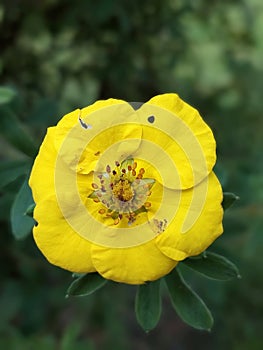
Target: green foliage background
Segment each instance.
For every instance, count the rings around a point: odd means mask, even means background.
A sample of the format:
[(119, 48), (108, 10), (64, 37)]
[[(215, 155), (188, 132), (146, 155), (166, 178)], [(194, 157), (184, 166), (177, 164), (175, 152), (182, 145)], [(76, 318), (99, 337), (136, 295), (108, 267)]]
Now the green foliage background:
[[(6, 110), (0, 109), (0, 133), (4, 134), (0, 142), (1, 172), (0, 222), (1, 232), (0, 349), (22, 350), (35, 349), (43, 350), (108, 349), (209, 349), (258, 350), (262, 348), (261, 328), (263, 307), (262, 290), (262, 206), (263, 194), (262, 159), (263, 23), (263, 4), (261, 0), (226, 1), (186, 0), (96, 0), (59, 1), (5, 0), (0, 3), (0, 84), (15, 89), (16, 95), (9, 104), (10, 115), (6, 124)], [(218, 160), (217, 171), (225, 190), (237, 193), (242, 199), (225, 215), (225, 233), (213, 246), (213, 250), (227, 256), (239, 266), (242, 279), (224, 283), (209, 281), (197, 275), (189, 275), (188, 281), (206, 300), (215, 317), (215, 324), (211, 333), (198, 332), (183, 324), (175, 315), (166, 298), (161, 321), (158, 327), (147, 336), (136, 323), (133, 307), (135, 288), (111, 283), (94, 295), (84, 299), (64, 298), (65, 292), (71, 280), (70, 274), (48, 264), (36, 248), (31, 236), (16, 241), (11, 233), (10, 214), (11, 206), (31, 164), (35, 145), (39, 146), (48, 126), (54, 125), (61, 116), (75, 108), (87, 105), (100, 98), (122, 98), (128, 101), (145, 101), (153, 95), (164, 92), (175, 92), (198, 109), (213, 130), (218, 144)], [(32, 141), (20, 137), (20, 131), (11, 139), (17, 117), (24, 126), (21, 130), (31, 135)], [(6, 173), (6, 163), (14, 169)]]

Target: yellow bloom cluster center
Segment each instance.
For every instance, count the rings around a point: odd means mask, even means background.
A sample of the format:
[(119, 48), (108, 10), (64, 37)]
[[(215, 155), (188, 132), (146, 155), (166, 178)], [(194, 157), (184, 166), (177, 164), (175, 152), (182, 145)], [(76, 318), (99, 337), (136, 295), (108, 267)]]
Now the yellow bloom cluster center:
[(132, 188), (131, 189), (131, 184), (127, 179), (123, 180), (122, 179), (117, 182), (117, 183), (113, 185), (112, 192), (113, 195), (118, 199), (125, 202), (129, 201), (133, 198), (134, 194), (134, 192)]
[(121, 163), (117, 161), (115, 163), (116, 167), (112, 170), (111, 165), (107, 165), (104, 172), (96, 174), (99, 181), (92, 183), (93, 193), (89, 196), (94, 202), (102, 204), (104, 207), (98, 209), (98, 213), (104, 216), (105, 218), (112, 217), (116, 225), (123, 219), (124, 221), (126, 217), (128, 225), (130, 225), (135, 221), (138, 214), (142, 212), (147, 212), (151, 206), (151, 204), (147, 199), (151, 194), (150, 190), (156, 180), (143, 177), (145, 172), (144, 168), (140, 168), (137, 171), (137, 163), (132, 159), (126, 159)]

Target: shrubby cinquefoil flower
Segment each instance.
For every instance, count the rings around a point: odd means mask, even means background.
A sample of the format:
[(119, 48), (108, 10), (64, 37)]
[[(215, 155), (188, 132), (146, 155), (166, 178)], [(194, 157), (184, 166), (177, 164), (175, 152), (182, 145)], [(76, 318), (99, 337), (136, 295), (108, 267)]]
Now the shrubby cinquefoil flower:
[(49, 128), (33, 167), (29, 183), (31, 187), (36, 205), (34, 216), (37, 223), (34, 229), (34, 238), (39, 248), (51, 263), (73, 272), (97, 272), (107, 279), (132, 284), (139, 284), (157, 279), (169, 273), (182, 259), (202, 253), (222, 232), (222, 190), (219, 182), (212, 170), (216, 160), (215, 141), (212, 132), (196, 110), (184, 102), (175, 94), (164, 94), (153, 98), (135, 110), (131, 104), (121, 100), (111, 99), (97, 102), (85, 108), (76, 110), (64, 116), (56, 126)]

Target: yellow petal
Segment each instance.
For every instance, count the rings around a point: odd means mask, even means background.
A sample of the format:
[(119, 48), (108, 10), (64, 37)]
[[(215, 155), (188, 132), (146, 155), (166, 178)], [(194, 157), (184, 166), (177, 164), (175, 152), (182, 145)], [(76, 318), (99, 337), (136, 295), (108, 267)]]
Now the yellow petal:
[(139, 124), (137, 115), (131, 106), (126, 102), (119, 100), (110, 99), (105, 101), (99, 101), (92, 105), (81, 110), (77, 110), (63, 117), (56, 127), (56, 145), (59, 155), (70, 168), (75, 171), (86, 174), (94, 170), (103, 171), (110, 160), (113, 164), (115, 160), (121, 161), (130, 155), (139, 146), (142, 132), (141, 124)]
[(152, 281), (160, 278), (170, 272), (175, 267), (177, 263), (170, 259), (160, 252), (160, 250), (155, 246), (154, 241), (151, 241), (139, 246), (128, 248), (110, 248), (93, 245), (91, 251), (93, 264), (96, 269), (104, 278), (124, 283), (133, 284), (141, 284), (147, 281)]
[(151, 163), (158, 169), (162, 169), (162, 182), (164, 186), (174, 189), (185, 189), (190, 188), (202, 181), (211, 171), (215, 163), (216, 158), (215, 147), (215, 141), (211, 130), (199, 115), (198, 111), (183, 101), (175, 94), (165, 94), (154, 97), (146, 103), (137, 111), (140, 121), (143, 126), (143, 141), (134, 157), (145, 159)]
[(223, 211), (221, 204), (222, 200), (222, 188), (215, 174), (212, 172), (207, 179), (206, 179), (197, 186), (189, 190), (185, 190), (181, 192), (181, 200), (178, 207), (178, 210), (172, 222), (170, 222), (166, 230), (157, 237), (155, 241), (160, 250), (169, 257), (175, 260), (182, 260), (189, 256), (197, 255), (204, 251), (223, 231), (222, 223)]
[(83, 117), (83, 122), (85, 122), (83, 116), (87, 116), (100, 109), (117, 104), (127, 104), (126, 102), (122, 100), (113, 99), (109, 99), (105, 100), (101, 100), (97, 101), (93, 104), (86, 107), (82, 109), (77, 109), (65, 115), (58, 123), (56, 129), (56, 147), (58, 151), (65, 137), (71, 129), (75, 127), (76, 123), (77, 124), (81, 125), (79, 120), (79, 116), (82, 120)]
[[(50, 263), (73, 272), (94, 272), (96, 271), (93, 265), (90, 252), (91, 246), (90, 242), (86, 240), (76, 233), (64, 218), (58, 206), (55, 196), (50, 196), (39, 202), (34, 211), (34, 217), (38, 224), (33, 230), (33, 234), (36, 244)], [(74, 204), (72, 210), (73, 212), (75, 209)]]
[(31, 173), (29, 181), (29, 184), (32, 190), (34, 201), (37, 202), (41, 200), (50, 195), (55, 193), (55, 189), (54, 172), (57, 153), (54, 146), (55, 131), (55, 127), (50, 127), (52, 128), (48, 128), (47, 133), (40, 148), (38, 155), (35, 160)]

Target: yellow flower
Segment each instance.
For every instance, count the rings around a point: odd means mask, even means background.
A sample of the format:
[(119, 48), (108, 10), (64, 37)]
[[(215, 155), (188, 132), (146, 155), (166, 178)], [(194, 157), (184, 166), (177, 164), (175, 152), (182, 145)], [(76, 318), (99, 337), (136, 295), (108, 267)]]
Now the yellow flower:
[(36, 205), (34, 217), (38, 224), (34, 229), (34, 238), (39, 248), (51, 263), (74, 272), (97, 272), (107, 279), (132, 284), (139, 284), (157, 279), (167, 274), (182, 260), (189, 256), (200, 254), (222, 233), (222, 190), (220, 184), (212, 170), (216, 159), (214, 138), (212, 132), (196, 110), (184, 102), (175, 94), (163, 94), (153, 98), (135, 111), (128, 102), (114, 99), (99, 101), (85, 108), (76, 110), (64, 116), (56, 126), (49, 128), (33, 167), (29, 183), (31, 187)]

